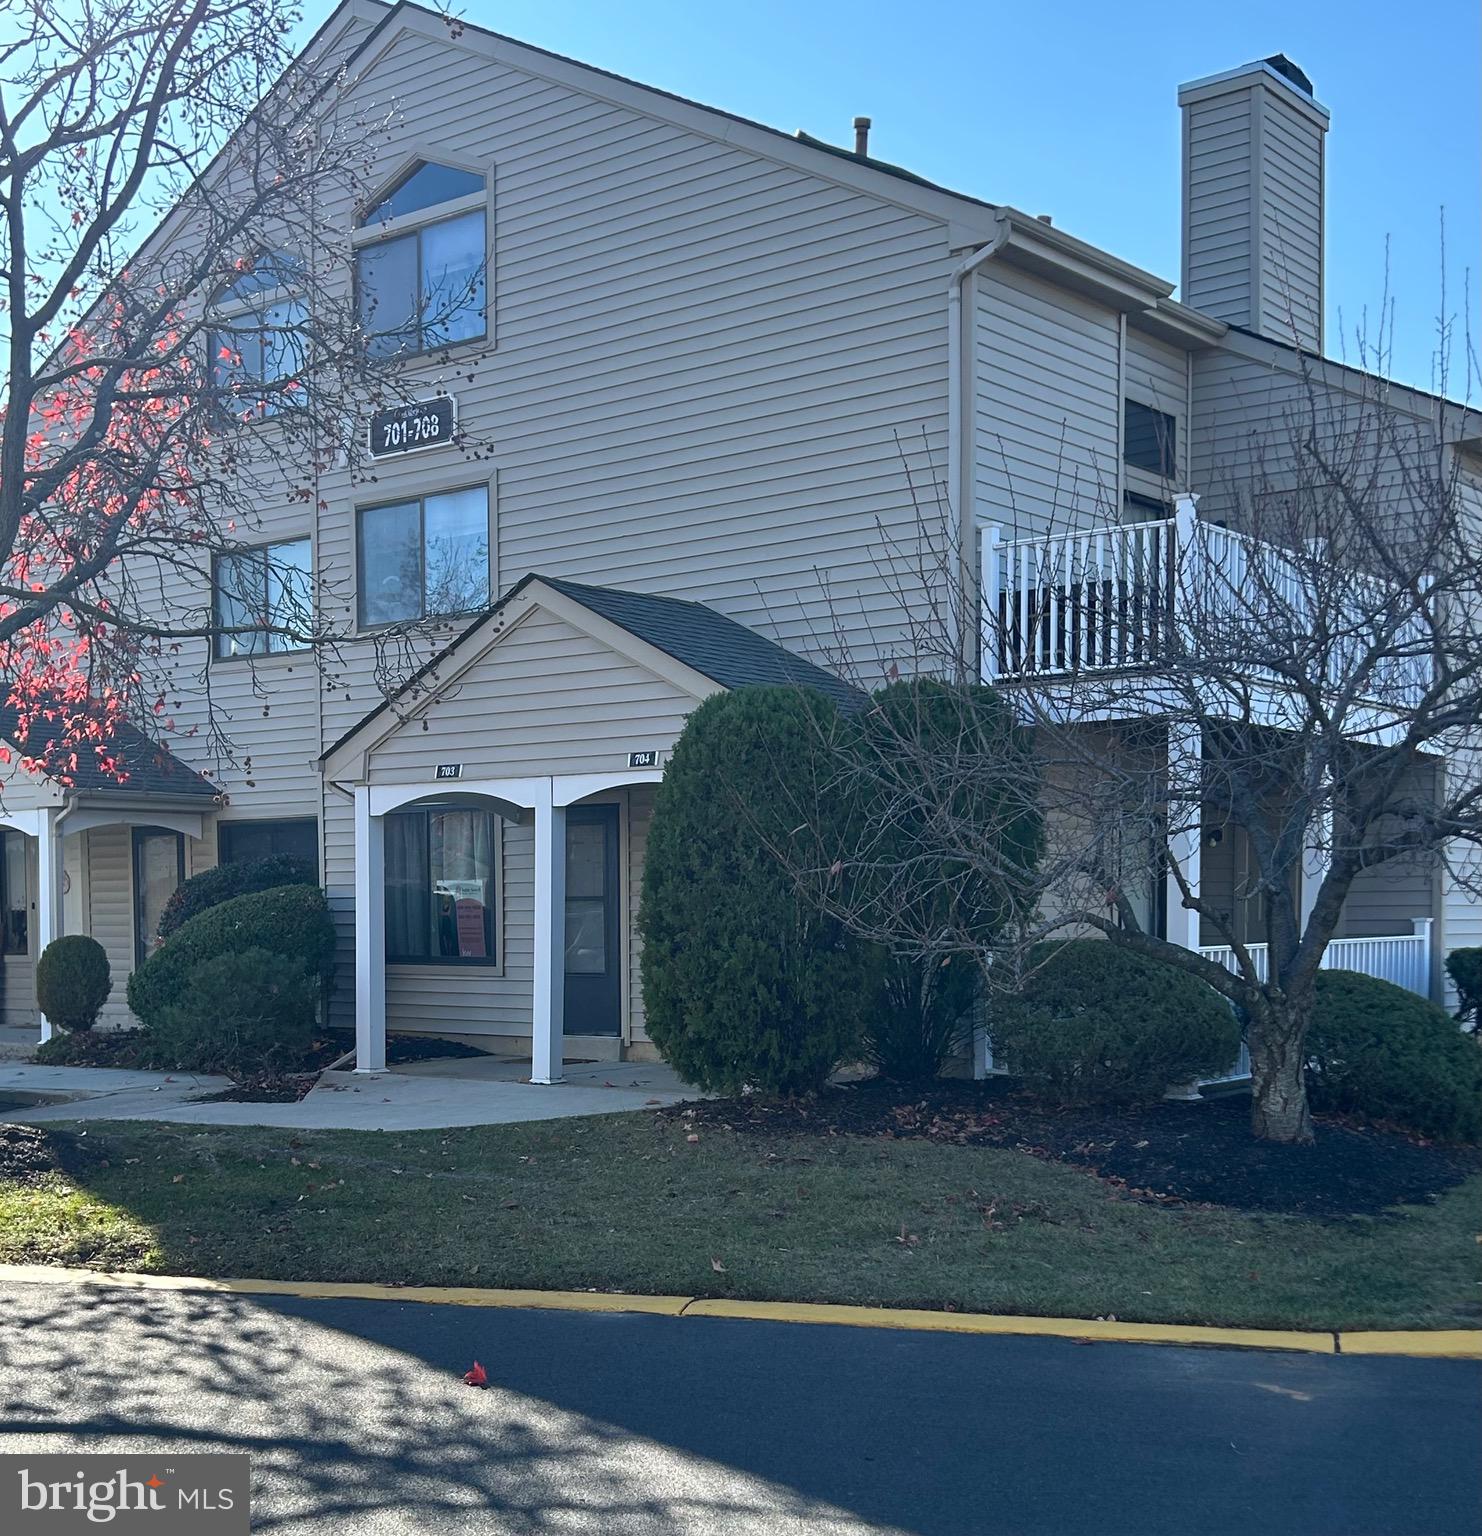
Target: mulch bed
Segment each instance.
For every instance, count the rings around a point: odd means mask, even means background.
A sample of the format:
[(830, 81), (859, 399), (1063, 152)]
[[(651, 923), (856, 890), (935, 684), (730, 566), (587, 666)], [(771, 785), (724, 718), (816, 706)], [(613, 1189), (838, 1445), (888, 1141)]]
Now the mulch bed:
[(0, 1124), (0, 1183), (31, 1187), (40, 1183), (45, 1176), (56, 1173), (77, 1174), (91, 1159), (78, 1138), (72, 1134), (29, 1125)]
[(1008, 1080), (997, 1079), (978, 1084), (951, 1080), (907, 1087), (874, 1080), (828, 1089), (814, 1100), (781, 1103), (748, 1097), (712, 1100), (662, 1110), (662, 1115), (753, 1136), (853, 1136), (924, 1139), (1016, 1150), (1088, 1170), (1132, 1197), (1161, 1204), (1200, 1203), (1273, 1213), (1326, 1217), (1376, 1214), (1393, 1205), (1426, 1203), (1482, 1168), (1482, 1149), (1447, 1146), (1325, 1118), (1318, 1121), (1316, 1146), (1291, 1147), (1259, 1142), (1249, 1132), (1249, 1097), (1235, 1094), (1194, 1103), (1166, 1102), (1136, 1110), (1054, 1109), (1025, 1099)]
[[(353, 1036), (335, 1036), (315, 1042), (305, 1069), (291, 1073), (262, 1073), (239, 1081), (231, 1087), (196, 1102), (292, 1103), (304, 1098), (317, 1082), (321, 1072), (353, 1046)], [(462, 1059), (482, 1056), (489, 1053), (465, 1044), (437, 1038), (411, 1035), (388, 1035), (386, 1043), (387, 1066), (394, 1066), (435, 1059)]]

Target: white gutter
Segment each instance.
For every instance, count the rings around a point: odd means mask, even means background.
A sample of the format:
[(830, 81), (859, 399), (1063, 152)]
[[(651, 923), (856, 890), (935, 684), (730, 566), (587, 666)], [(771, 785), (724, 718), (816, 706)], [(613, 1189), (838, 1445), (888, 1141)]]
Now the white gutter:
[[(963, 621), (972, 610), (976, 588), (972, 568), (976, 510), (964, 406), (971, 392), (964, 374), (972, 352), (964, 343), (963, 291), (969, 277), (1000, 252), (1012, 234), (1012, 222), (1000, 216), (997, 232), (990, 241), (967, 256), (950, 273), (948, 295), (948, 515), (956, 515), (960, 574), (960, 614)], [(966, 669), (971, 660), (966, 653), (967, 631), (952, 637), (954, 651)]]

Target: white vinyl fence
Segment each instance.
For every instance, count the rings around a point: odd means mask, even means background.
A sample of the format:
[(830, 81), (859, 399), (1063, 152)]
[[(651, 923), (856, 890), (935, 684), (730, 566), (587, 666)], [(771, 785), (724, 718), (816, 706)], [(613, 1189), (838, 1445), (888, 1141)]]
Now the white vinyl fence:
[[(1385, 980), (1427, 997), (1431, 990), (1431, 950), (1433, 919), (1413, 919), (1414, 932), (1409, 935), (1336, 939), (1331, 941), (1320, 963), (1322, 968), (1350, 970)], [(1208, 1083), (1239, 1080), (1251, 1075), (1248, 1047), (1242, 1042), (1239, 1058), (1228, 1072), (1202, 1081)], [(1228, 946), (1201, 947), (1201, 953), (1233, 972), (1238, 969), (1234, 951)], [(1267, 947), (1263, 943), (1246, 946), (1260, 980), (1267, 980)]]

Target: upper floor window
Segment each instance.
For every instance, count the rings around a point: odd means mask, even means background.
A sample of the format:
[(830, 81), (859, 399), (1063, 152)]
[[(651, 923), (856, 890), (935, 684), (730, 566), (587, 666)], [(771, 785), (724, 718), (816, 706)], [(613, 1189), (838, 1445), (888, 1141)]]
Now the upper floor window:
[(219, 658), (303, 649), (312, 630), (311, 547), (308, 538), (259, 547), (216, 559), (214, 578), (217, 634), (216, 653)]
[(290, 406), (308, 362), (308, 308), (292, 291), (302, 274), (302, 266), (289, 252), (268, 251), (216, 296), (209, 339), (212, 378), (228, 411), (244, 420), (270, 416)]
[(484, 178), (477, 173), (421, 160), (359, 222), (366, 232), (395, 220), (397, 228), (384, 239), (367, 239), (357, 251), (357, 293), (360, 318), (372, 356), (387, 357), (421, 352), (486, 335), (486, 288), (487, 246)]
[(1123, 458), (1126, 465), (1170, 479), (1174, 476), (1177, 451), (1175, 417), (1128, 398), (1124, 403), (1124, 425)]
[(488, 606), (490, 579), (488, 486), (477, 486), (359, 510), (359, 621), (366, 628), (431, 617), (460, 615)]

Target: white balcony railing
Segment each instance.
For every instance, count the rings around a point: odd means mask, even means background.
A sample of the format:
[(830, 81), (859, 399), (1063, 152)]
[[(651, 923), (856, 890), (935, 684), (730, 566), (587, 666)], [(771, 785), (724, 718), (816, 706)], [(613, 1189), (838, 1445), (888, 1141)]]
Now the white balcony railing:
[(1408, 618), (1392, 636), (1374, 627), (1370, 616), (1384, 607), (1384, 591), (1377, 579), (1354, 575), (1331, 583), (1313, 581), (1312, 555), (1298, 555), (1195, 517), (1191, 497), (1175, 517), (1005, 541), (997, 525), (983, 527), (980, 555), (985, 627), (983, 670), (985, 682), (1132, 669), (1152, 670), (1167, 655), (1178, 624), (1212, 637), (1226, 655), (1241, 655), (1240, 625), (1299, 635), (1310, 632), (1309, 613), (1321, 603), (1327, 630), (1342, 630), (1330, 640), (1327, 652), (1330, 672), (1347, 680), (1365, 666), (1363, 697), (1395, 708), (1420, 696), (1432, 675), (1423, 622)]

